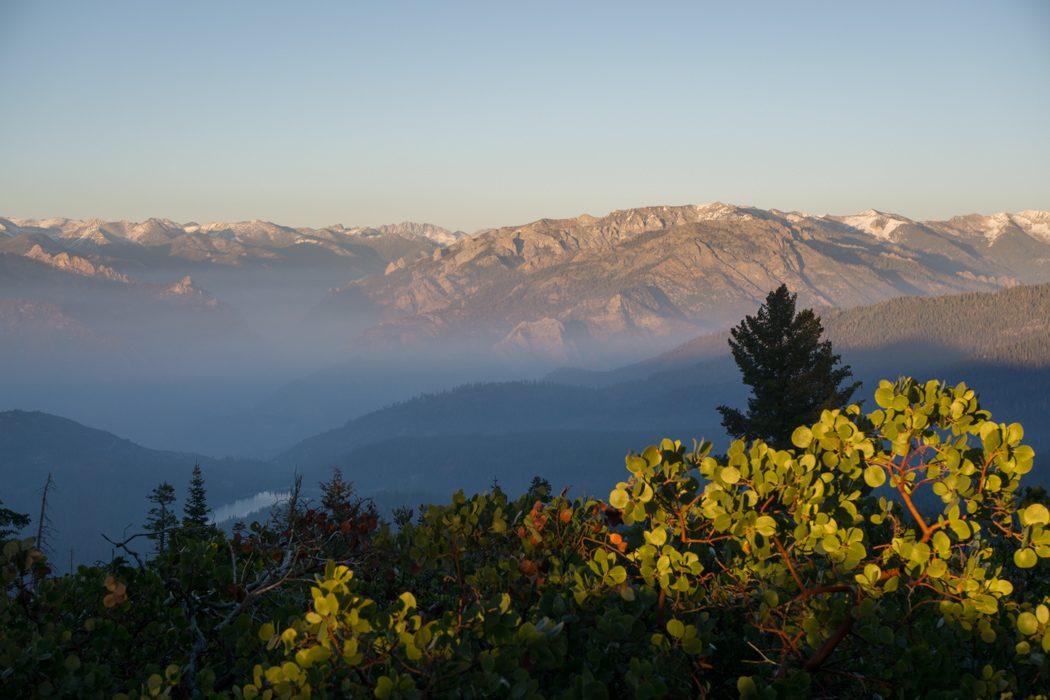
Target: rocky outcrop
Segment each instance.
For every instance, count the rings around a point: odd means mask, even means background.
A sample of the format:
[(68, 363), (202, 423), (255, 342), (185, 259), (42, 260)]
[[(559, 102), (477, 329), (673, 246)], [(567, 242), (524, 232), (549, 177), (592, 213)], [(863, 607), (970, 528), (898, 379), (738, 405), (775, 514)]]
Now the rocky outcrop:
[(537, 320), (520, 322), (502, 339), (495, 344), (495, 349), (502, 352), (532, 356), (539, 355), (559, 360), (566, 361), (575, 354), (574, 344), (567, 339), (565, 325), (556, 319), (545, 318)]
[(168, 286), (158, 295), (162, 298), (176, 300), (180, 302), (205, 306), (214, 308), (218, 306), (218, 301), (204, 290), (194, 287), (192, 277), (188, 275), (183, 277), (180, 281)]
[(62, 252), (55, 254), (48, 253), (39, 245), (35, 245), (25, 253), (25, 257), (39, 261), (57, 269), (83, 276), (100, 278), (123, 283), (129, 283), (129, 278), (102, 264), (96, 264), (85, 258), (74, 255), (67, 252)]

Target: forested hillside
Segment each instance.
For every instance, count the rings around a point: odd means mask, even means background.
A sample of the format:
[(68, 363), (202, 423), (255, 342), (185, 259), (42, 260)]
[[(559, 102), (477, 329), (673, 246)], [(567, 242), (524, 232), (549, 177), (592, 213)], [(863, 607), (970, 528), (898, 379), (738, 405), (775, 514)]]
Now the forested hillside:
[[(887, 357), (885, 363), (935, 360), (944, 366), (946, 360), (976, 359), (1021, 366), (1042, 366), (1050, 363), (1050, 343), (1041, 342), (1050, 332), (1050, 284), (1016, 286), (997, 291), (928, 297), (903, 296), (879, 303), (842, 310), (819, 309), (820, 315), (828, 337), (839, 351), (876, 354), (889, 347), (912, 349), (896, 357)], [(728, 354), (728, 331), (698, 336), (656, 357), (604, 375), (603, 383), (614, 383), (624, 376), (647, 376), (662, 370), (690, 365)], [(557, 376), (568, 379), (573, 374), (562, 370)]]
[(903, 380), (879, 383), (866, 416), (855, 406), (823, 413), (817, 423), (797, 427), (786, 450), (736, 441), (718, 458), (709, 442), (691, 449), (669, 438), (630, 455), (606, 499), (566, 499), (538, 479), (518, 498), (497, 487), (473, 497), (456, 494), (450, 504), (398, 511), (390, 526), (335, 473), (325, 482), (319, 504), (305, 503), (298, 492), (270, 521), (224, 534), (189, 516), (148, 538), (118, 540), (115, 559), (58, 578), (31, 539), (6, 541), (0, 555), (0, 688), (6, 697), (269, 697), (486, 698), (837, 697), (1043, 697), (1050, 653), (1050, 516), (1045, 491), (1024, 489), (1035, 455), (1020, 424), (995, 421), (968, 386)]
[[(146, 494), (161, 481), (170, 481), (182, 493), (194, 465), (200, 463), (209, 475), (213, 498), (221, 502), (279, 485), (283, 487), (291, 481), (283, 472), (279, 480), (266, 473), (261, 464), (243, 460), (219, 460), (192, 454), (152, 450), (108, 433), (59, 417), (37, 412), (11, 411), (0, 413), (0, 455), (6, 480), (0, 494), (8, 507), (33, 514), (34, 524), (40, 511), (41, 491), (50, 473), (55, 485), (48, 498), (51, 533), (49, 550), (62, 570), (67, 570), (70, 557), (79, 564), (109, 557), (112, 549), (101, 536), (116, 537), (140, 527), (147, 511)], [(256, 483), (246, 486), (245, 477), (250, 476)]]
[[(349, 421), (346, 425), (299, 443), (277, 458), (277, 463), (311, 469), (328, 468), (334, 463), (371, 482), (382, 481), (386, 476), (368, 475), (354, 463), (341, 461), (350, 451), (378, 441), (402, 441), (410, 451), (413, 440), (442, 436), (461, 437), (564, 432), (567, 436), (577, 432), (628, 431), (636, 433), (659, 432), (669, 426), (682, 430), (710, 428), (718, 422), (703, 426), (699, 421), (712, 397), (692, 391), (690, 387), (649, 386), (643, 383), (596, 389), (590, 389), (547, 382), (505, 382), (466, 385), (442, 392), (424, 395)], [(477, 476), (464, 461), (459, 477), (473, 484)], [(534, 472), (551, 478), (543, 468)], [(486, 465), (477, 465), (483, 475)], [(558, 469), (571, 466), (561, 462)]]
[(1013, 287), (993, 293), (973, 293), (926, 298), (902, 297), (874, 305), (823, 314), (828, 335), (838, 349), (869, 349), (914, 342), (933, 348), (951, 350), (971, 359), (1017, 366), (1039, 367), (1050, 365), (1050, 284)]

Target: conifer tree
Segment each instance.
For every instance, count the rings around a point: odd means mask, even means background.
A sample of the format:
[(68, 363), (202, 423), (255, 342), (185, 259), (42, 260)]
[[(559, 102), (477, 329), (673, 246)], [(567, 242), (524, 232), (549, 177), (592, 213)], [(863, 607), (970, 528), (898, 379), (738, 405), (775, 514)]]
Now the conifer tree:
[(823, 328), (819, 318), (809, 308), (796, 313), (796, 296), (783, 284), (769, 294), (755, 316), (746, 316), (740, 324), (732, 329), (729, 344), (744, 381), (752, 390), (746, 414), (734, 408), (719, 406), (723, 426), (731, 436), (763, 440), (777, 448), (790, 447), (790, 437), (795, 427), (815, 422), (823, 410), (842, 407), (861, 384), (857, 382), (843, 384), (853, 376), (849, 366), (839, 366), (840, 356), (833, 353), (830, 341), (822, 340)]
[(3, 506), (2, 500), (0, 500), (0, 540), (3, 540), (16, 534), (29, 525), (30, 519), (28, 515), (14, 511)]
[(194, 466), (186, 500), (183, 507), (183, 514), (182, 525), (187, 528), (202, 529), (208, 526), (210, 511), (206, 499), (206, 492), (201, 468), (199, 464)]
[(549, 500), (552, 494), (552, 485), (548, 480), (536, 474), (532, 479), (527, 493), (529, 498), (536, 499), (546, 502)]
[(334, 467), (330, 481), (320, 483), (322, 491), (322, 505), (329, 515), (337, 520), (344, 520), (352, 511), (356, 510), (352, 501), (354, 492), (352, 483), (344, 480), (340, 467)]
[(179, 523), (172, 506), (176, 499), (174, 486), (167, 482), (163, 482), (152, 490), (148, 497), (149, 502), (155, 504), (150, 510), (145, 526), (150, 538), (157, 542), (157, 553), (162, 555), (169, 540), (168, 535), (169, 531)]

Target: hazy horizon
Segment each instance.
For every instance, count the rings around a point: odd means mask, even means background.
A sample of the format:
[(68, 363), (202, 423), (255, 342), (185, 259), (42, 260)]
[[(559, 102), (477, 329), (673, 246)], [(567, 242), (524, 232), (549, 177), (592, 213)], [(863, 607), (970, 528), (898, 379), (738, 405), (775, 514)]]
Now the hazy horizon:
[(906, 212), (869, 207), (847, 212), (823, 211), (819, 212), (777, 207), (765, 207), (743, 202), (712, 202), (660, 203), (643, 204), (632, 207), (619, 207), (598, 213), (594, 212), (580, 212), (562, 217), (542, 216), (526, 221), (505, 222), (495, 226), (469, 230), (447, 226), (439, 221), (420, 221), (401, 219), (365, 224), (347, 221), (336, 221), (320, 225), (312, 225), (254, 217), (246, 219), (173, 219), (169, 217), (151, 216), (142, 218), (120, 217), (72, 217), (60, 213), (47, 216), (22, 216), (0, 211), (0, 217), (15, 221), (40, 221), (50, 219), (64, 219), (79, 221), (99, 221), (140, 223), (149, 219), (167, 219), (178, 225), (207, 225), (217, 223), (239, 223), (259, 221), (294, 228), (310, 228), (321, 229), (329, 227), (363, 228), (403, 224), (417, 224), (435, 226), (452, 231), (458, 230), (471, 235), (496, 228), (522, 226), (546, 219), (570, 219), (586, 216), (603, 218), (616, 212), (659, 207), (678, 208), (694, 206), (701, 207), (720, 203), (743, 208), (751, 208), (769, 211), (773, 210), (818, 217), (828, 216), (839, 217), (861, 214), (871, 209), (884, 214), (899, 215), (918, 222), (947, 220), (955, 217), (971, 215), (988, 216), (1001, 213), (1016, 214), (1022, 211), (1050, 211), (1050, 207), (1041, 208), (1031, 207), (1016, 210), (976, 211), (958, 211), (939, 218), (928, 219), (912, 216)]

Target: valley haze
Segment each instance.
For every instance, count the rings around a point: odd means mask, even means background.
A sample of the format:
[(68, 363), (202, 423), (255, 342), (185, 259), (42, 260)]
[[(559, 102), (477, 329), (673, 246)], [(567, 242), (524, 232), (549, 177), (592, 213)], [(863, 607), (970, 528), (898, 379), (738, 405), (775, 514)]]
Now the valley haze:
[[(5, 391), (0, 435), (24, 479), (4, 502), (29, 511), (49, 470), (57, 476), (60, 512), (93, 524), (78, 536), (59, 523), (63, 543), (86, 556), (105, 556), (97, 531), (118, 533), (140, 521), (144, 494), (161, 479), (183, 486), (194, 463), (203, 464), (217, 505), (268, 501), (300, 472), (311, 494), (335, 465), (385, 508), (445, 498), (451, 485), (482, 490), (493, 482), (521, 491), (536, 474), (598, 496), (618, 474), (623, 455), (666, 436), (724, 439), (714, 405), (744, 403), (744, 391), (728, 353), (725, 329), (753, 310), (783, 281), (824, 318), (829, 336), (866, 383), (907, 373), (965, 379), (986, 392), (989, 402), (1038, 429), (1045, 421), (1043, 388), (1050, 344), (1050, 212), (1032, 210), (921, 221), (875, 209), (848, 215), (816, 215), (714, 203), (638, 208), (464, 233), (428, 224), (308, 228), (266, 222), (196, 223), (0, 218), (0, 375)], [(101, 473), (118, 475), (125, 488), (109, 496), (116, 507), (102, 518), (76, 500), (87, 480)], [(994, 339), (974, 331), (1000, 324)]]

